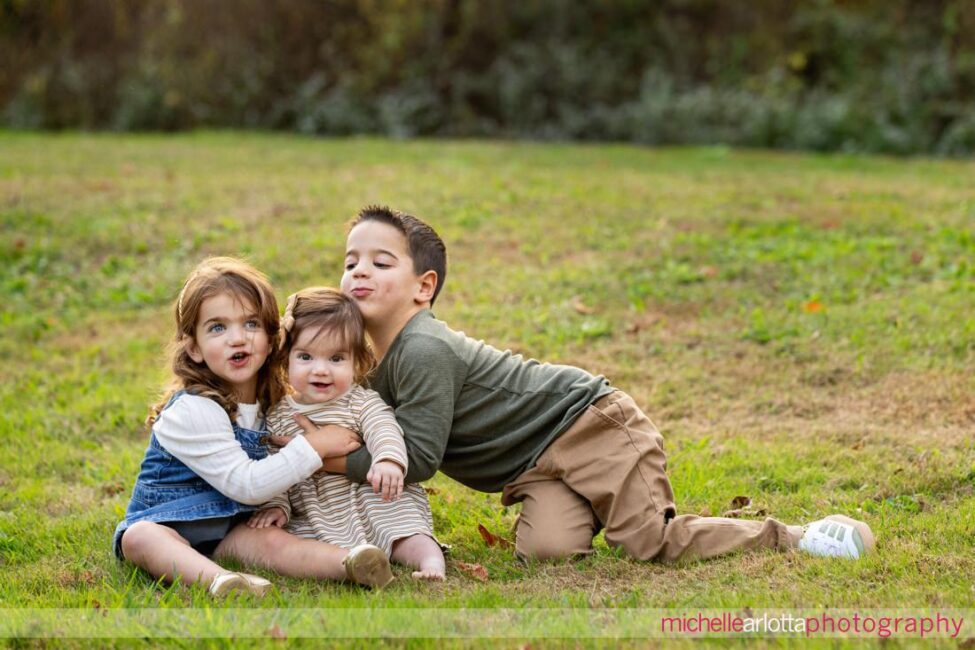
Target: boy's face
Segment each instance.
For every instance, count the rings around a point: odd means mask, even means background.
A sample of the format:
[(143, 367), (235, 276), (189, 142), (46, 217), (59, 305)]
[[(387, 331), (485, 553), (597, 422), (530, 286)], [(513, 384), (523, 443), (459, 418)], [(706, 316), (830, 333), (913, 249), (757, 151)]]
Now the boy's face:
[(378, 221), (365, 221), (354, 227), (348, 235), (345, 268), (341, 284), (343, 292), (353, 298), (360, 309), (367, 324), (380, 323), (392, 317), (409, 312), (426, 305), (418, 300), (422, 279), (414, 273), (413, 260), (408, 251), (406, 237), (394, 227)]

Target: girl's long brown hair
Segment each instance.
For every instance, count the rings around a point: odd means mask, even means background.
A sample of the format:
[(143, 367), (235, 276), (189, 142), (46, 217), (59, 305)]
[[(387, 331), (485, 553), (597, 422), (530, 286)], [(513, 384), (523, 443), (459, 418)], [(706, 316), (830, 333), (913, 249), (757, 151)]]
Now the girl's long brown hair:
[(213, 257), (203, 261), (190, 273), (174, 305), (176, 331), (169, 353), (172, 376), (164, 388), (160, 400), (150, 408), (145, 424), (150, 428), (175, 392), (181, 390), (212, 399), (222, 406), (232, 421), (236, 416), (238, 398), (231, 388), (212, 372), (204, 362), (197, 363), (188, 355), (188, 345), (194, 341), (196, 325), (203, 302), (210, 297), (221, 294), (227, 294), (244, 303), (253, 306), (268, 336), (269, 354), (258, 373), (257, 398), (264, 413), (287, 393), (279, 340), (279, 310), (273, 290), (266, 276), (246, 262), (231, 257)]

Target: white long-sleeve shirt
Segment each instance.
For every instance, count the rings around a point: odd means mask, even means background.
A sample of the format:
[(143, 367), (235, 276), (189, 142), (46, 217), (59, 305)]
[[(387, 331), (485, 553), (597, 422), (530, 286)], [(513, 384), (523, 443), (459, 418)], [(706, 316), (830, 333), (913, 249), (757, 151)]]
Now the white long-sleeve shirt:
[[(184, 393), (160, 414), (153, 427), (158, 443), (219, 492), (236, 501), (250, 505), (260, 505), (311, 475), (322, 467), (322, 460), (303, 436), (297, 436), (279, 452), (261, 460), (251, 460), (236, 440), (230, 419), (221, 406), (209, 398)], [(237, 425), (249, 429), (258, 429), (262, 419), (258, 404), (238, 404)]]

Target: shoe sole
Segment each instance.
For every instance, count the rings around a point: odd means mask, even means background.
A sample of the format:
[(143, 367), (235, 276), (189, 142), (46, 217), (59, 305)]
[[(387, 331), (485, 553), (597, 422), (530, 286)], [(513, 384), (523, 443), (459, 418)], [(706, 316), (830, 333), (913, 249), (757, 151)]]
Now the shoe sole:
[(350, 563), (346, 563), (348, 577), (356, 583), (372, 587), (383, 588), (394, 580), (388, 561), (382, 550), (376, 547), (362, 549), (356, 554)]
[(220, 598), (227, 596), (231, 591), (239, 590), (248, 591), (249, 587), (247, 579), (240, 575), (234, 575), (220, 582), (214, 587), (213, 583), (208, 590), (211, 595), (215, 597)]
[(240, 575), (244, 578), (247, 584), (246, 589), (252, 594), (258, 597), (263, 598), (270, 590), (272, 586), (271, 582), (261, 577), (249, 574), (241, 573)]
[(852, 526), (859, 534), (864, 547), (865, 554), (872, 552), (875, 546), (875, 539), (871, 529), (865, 522), (853, 519), (844, 515), (830, 515), (824, 518)]

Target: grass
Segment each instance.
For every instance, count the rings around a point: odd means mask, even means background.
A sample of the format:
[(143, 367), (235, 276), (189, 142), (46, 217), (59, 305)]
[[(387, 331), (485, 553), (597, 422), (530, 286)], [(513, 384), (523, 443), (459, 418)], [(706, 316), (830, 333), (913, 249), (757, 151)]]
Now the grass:
[[(147, 440), (140, 424), (164, 376), (161, 353), (171, 329), (169, 307), (187, 271), (206, 254), (241, 254), (269, 273), (281, 298), (304, 285), (339, 281), (346, 221), (361, 205), (382, 201), (430, 220), (448, 244), (451, 271), (436, 313), (459, 330), (546, 361), (575, 364), (605, 375), (636, 398), (665, 434), (678, 506), (684, 512), (722, 514), (740, 494), (781, 521), (802, 522), (834, 511), (867, 519), (879, 538), (877, 553), (857, 564), (766, 552), (671, 567), (630, 561), (598, 540), (593, 558), (525, 566), (499, 547), (486, 547), (477, 526), (508, 538), (517, 512), (438, 475), (429, 486), (438, 534), (453, 547), (445, 584), (420, 586), (403, 579), (381, 594), (334, 584), (276, 578), (279, 590), (264, 602), (234, 601), (229, 607), (346, 608), (817, 608), (971, 607), (975, 569), (975, 378), (975, 163), (730, 151), (724, 148), (652, 150), (620, 146), (305, 139), (278, 135), (207, 133), (172, 136), (0, 134), (0, 542), (0, 605), (7, 608), (181, 608), (213, 605), (199, 589), (167, 588), (112, 558), (111, 533), (122, 513)], [(461, 571), (459, 562), (481, 563), (490, 575), (484, 583)]]

